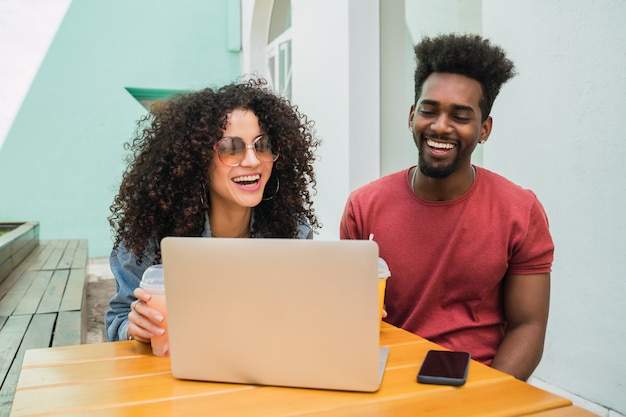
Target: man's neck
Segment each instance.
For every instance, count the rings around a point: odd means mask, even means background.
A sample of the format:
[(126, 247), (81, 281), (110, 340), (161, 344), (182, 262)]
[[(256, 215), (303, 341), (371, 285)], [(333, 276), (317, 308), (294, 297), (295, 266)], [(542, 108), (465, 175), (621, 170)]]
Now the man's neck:
[(429, 201), (448, 201), (453, 200), (461, 196), (467, 192), (473, 183), (475, 178), (475, 169), (471, 164), (465, 169), (461, 169), (444, 178), (435, 178), (425, 176), (417, 167), (409, 173), (411, 180), (411, 184), (415, 193), (422, 198)]

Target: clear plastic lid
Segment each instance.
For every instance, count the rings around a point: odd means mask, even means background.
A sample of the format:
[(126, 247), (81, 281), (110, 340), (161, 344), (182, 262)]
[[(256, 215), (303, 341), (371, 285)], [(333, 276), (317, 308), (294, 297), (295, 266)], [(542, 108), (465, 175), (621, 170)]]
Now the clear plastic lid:
[(390, 276), (390, 271), (388, 266), (385, 260), (379, 257), (378, 260), (378, 277), (382, 279), (383, 278), (389, 278)]
[(151, 266), (145, 270), (142, 276), (142, 279), (140, 283), (140, 287), (148, 291), (153, 292), (162, 292), (165, 290), (164, 283), (164, 275), (162, 266), (163, 265), (160, 264)]

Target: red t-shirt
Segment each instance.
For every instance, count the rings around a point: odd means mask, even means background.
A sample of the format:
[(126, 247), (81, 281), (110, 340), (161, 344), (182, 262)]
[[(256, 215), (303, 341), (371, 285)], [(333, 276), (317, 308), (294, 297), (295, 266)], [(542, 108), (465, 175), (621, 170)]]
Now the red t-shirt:
[(344, 239), (367, 239), (372, 234), (380, 249), (380, 256), (388, 262), (391, 274), (387, 284), (385, 302), (388, 315), (386, 321), (454, 350), (469, 351), (474, 359), (490, 364), (503, 338), (506, 322), (503, 309), (502, 286), (505, 274), (530, 274), (551, 272), (554, 248), (545, 211), (533, 192), (520, 187), (490, 171), (477, 167), (475, 181), (464, 195), (452, 201), (427, 201), (414, 194), (408, 180), (408, 169), (381, 178), (354, 191), (348, 199), (341, 222), (340, 237)]

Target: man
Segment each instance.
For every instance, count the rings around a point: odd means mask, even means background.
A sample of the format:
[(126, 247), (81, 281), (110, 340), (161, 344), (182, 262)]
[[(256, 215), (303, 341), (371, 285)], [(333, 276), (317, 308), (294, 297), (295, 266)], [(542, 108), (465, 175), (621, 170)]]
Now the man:
[(419, 152), (418, 165), (381, 178), (354, 191), (348, 199), (341, 223), (340, 237), (344, 239), (366, 239), (372, 234), (390, 268), (386, 297), (387, 321), (453, 350), (469, 351), (473, 358), (523, 380), (529, 377), (541, 359), (549, 308), (550, 274), (554, 249), (544, 209), (534, 194), (487, 170), (471, 165), (471, 155), (478, 143), (486, 143), (492, 128), (491, 107), (502, 85), (515, 75), (514, 66), (501, 49), (475, 35), (445, 35), (434, 38), (426, 38), (415, 47), (417, 66), (415, 73), (415, 104), (410, 107), (408, 126)]

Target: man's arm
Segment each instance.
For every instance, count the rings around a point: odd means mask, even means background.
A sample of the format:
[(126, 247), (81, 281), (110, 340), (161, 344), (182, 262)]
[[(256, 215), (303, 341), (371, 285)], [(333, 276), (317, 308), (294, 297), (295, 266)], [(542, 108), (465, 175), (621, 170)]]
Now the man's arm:
[(340, 239), (359, 239), (359, 234), (354, 212), (352, 207), (352, 203), (349, 198), (345, 206), (340, 222), (340, 228), (339, 232), (340, 236)]
[(512, 375), (521, 380), (527, 380), (539, 363), (542, 356), (549, 309), (550, 287), (550, 273), (522, 275), (509, 275), (505, 277), (504, 290), (504, 308), (507, 324), (505, 336), (492, 362), (492, 367)]

